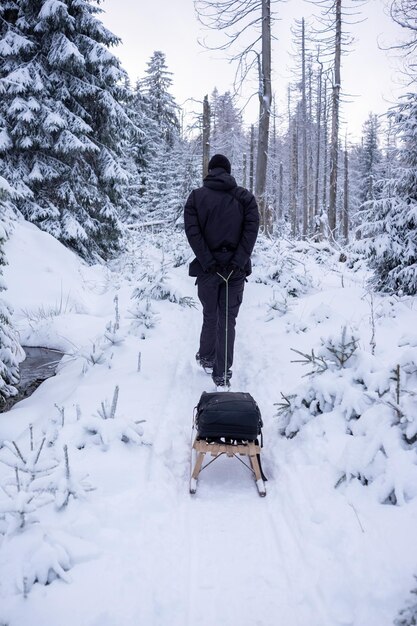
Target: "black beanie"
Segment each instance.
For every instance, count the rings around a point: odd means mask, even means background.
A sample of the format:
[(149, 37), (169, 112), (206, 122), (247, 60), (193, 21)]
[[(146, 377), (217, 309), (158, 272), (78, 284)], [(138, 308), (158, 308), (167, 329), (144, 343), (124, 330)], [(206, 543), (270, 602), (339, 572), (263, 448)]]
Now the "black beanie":
[(231, 172), (231, 165), (229, 160), (224, 155), (220, 154), (215, 154), (211, 159), (209, 163), (208, 168), (210, 170), (217, 168), (221, 168), (225, 170), (229, 175)]

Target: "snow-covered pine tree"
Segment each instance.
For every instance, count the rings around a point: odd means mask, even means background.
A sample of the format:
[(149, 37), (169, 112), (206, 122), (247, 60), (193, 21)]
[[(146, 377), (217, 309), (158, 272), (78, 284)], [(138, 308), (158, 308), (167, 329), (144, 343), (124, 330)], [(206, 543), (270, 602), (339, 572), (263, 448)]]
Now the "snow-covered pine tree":
[(132, 123), (122, 103), (125, 96), (123, 81), (125, 74), (109, 48), (117, 44), (119, 39), (106, 29), (96, 16), (101, 12), (98, 0), (9, 0), (0, 6), (0, 84), (1, 90), (0, 117), (6, 121), (1, 133), (0, 150), (1, 166), (7, 178), (19, 189), (25, 185), (32, 193), (20, 206), (23, 215), (89, 259), (96, 253), (107, 257), (117, 248), (119, 235), (118, 212), (127, 176), (121, 161), (121, 145)]
[(395, 293), (417, 294), (417, 144), (416, 140), (417, 130), (417, 93), (408, 93), (402, 98), (397, 106), (391, 111), (394, 127), (398, 135), (398, 144), (395, 161), (391, 162), (390, 177), (382, 181), (380, 197), (368, 203), (363, 226), (364, 248), (375, 272), (374, 284), (378, 290)]
[(141, 88), (148, 102), (148, 112), (149, 116), (156, 124), (156, 135), (152, 139), (157, 142), (162, 141), (172, 146), (180, 131), (180, 126), (178, 118), (178, 108), (173, 97), (169, 91), (172, 84), (171, 73), (167, 69), (165, 54), (160, 51), (155, 51), (152, 56), (147, 65), (146, 76), (141, 82)]
[(146, 152), (143, 173), (143, 193), (140, 199), (140, 211), (147, 219), (163, 225), (173, 225), (182, 212), (185, 201), (192, 188), (200, 184), (200, 174), (198, 168), (200, 160), (193, 154), (190, 143), (181, 137), (178, 116), (179, 109), (169, 91), (172, 82), (171, 75), (167, 68), (164, 53), (156, 51), (148, 63), (147, 75), (140, 83), (136, 91), (142, 93), (140, 104), (146, 120), (147, 136)]
[(359, 152), (360, 184), (360, 189), (359, 202), (362, 204), (367, 201), (375, 199), (375, 182), (380, 178), (380, 166), (382, 158), (381, 152), (379, 148), (379, 123), (377, 115), (370, 113), (363, 126), (363, 134), (361, 148)]
[(211, 153), (221, 153), (228, 157), (232, 165), (233, 173), (240, 182), (243, 178), (242, 167), (242, 154), (245, 150), (245, 139), (243, 133), (241, 115), (235, 106), (229, 90), (223, 94), (219, 94), (216, 88), (212, 93), (210, 106), (212, 130), (211, 135)]
[[(12, 326), (11, 319), (11, 309), (5, 301), (0, 295), (0, 407), (8, 397), (16, 395), (17, 391), (15, 386), (19, 380), (19, 363), (24, 359), (24, 353), (19, 343), (18, 336)], [(9, 216), (12, 210), (11, 201), (14, 194), (13, 190), (4, 178), (0, 176), (0, 294), (6, 289), (2, 274), (2, 269), (7, 263), (5, 256), (4, 245), (11, 229), (11, 224)]]
[(349, 180), (349, 194), (351, 210), (351, 222), (354, 229), (356, 229), (356, 237), (361, 238), (361, 225), (363, 217), (364, 204), (377, 198), (379, 191), (378, 182), (384, 174), (383, 171), (384, 162), (383, 153), (379, 146), (380, 140), (380, 123), (376, 114), (370, 113), (362, 128), (362, 135), (360, 143), (352, 146), (349, 152), (350, 175)]
[(126, 84), (128, 96), (126, 103), (134, 126), (123, 148), (123, 166), (129, 174), (129, 181), (123, 201), (121, 216), (123, 220), (131, 223), (145, 218), (141, 199), (143, 196), (151, 144), (150, 136), (155, 133), (156, 125), (149, 115), (149, 104), (141, 89), (140, 81), (136, 82), (135, 90), (131, 90), (128, 80)]
[(200, 186), (201, 182), (201, 157), (193, 152), (191, 144), (187, 141), (177, 137), (172, 147), (163, 142), (153, 147), (154, 153), (150, 161), (146, 174), (146, 188), (141, 199), (141, 205), (146, 213), (147, 219), (167, 226), (174, 225), (183, 212), (184, 205), (189, 194), (193, 188)]

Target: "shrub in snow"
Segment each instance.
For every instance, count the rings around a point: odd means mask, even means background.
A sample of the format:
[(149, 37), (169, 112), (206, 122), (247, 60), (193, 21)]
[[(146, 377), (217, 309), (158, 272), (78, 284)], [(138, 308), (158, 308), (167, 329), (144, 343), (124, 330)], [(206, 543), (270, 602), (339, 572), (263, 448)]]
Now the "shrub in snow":
[(370, 487), (380, 501), (402, 504), (417, 495), (417, 461), (416, 457), (417, 429), (417, 353), (404, 353), (401, 363), (395, 367), (383, 365), (374, 356), (359, 349), (357, 337), (344, 328), (339, 335), (323, 339), (317, 351), (306, 354), (296, 351), (301, 357), (298, 361), (308, 366), (307, 380), (288, 395), (282, 394), (282, 402), (278, 404), (278, 422), (280, 434), (290, 438), (306, 428), (308, 433), (324, 434), (330, 438), (337, 435), (339, 446), (343, 441), (343, 451), (338, 459), (334, 461), (340, 477), (338, 483), (357, 479)]
[(23, 531), (20, 529), (6, 533), (0, 541), (0, 577), (10, 589), (11, 593), (18, 591), (26, 597), (35, 583), (46, 585), (51, 584), (54, 580), (59, 579), (69, 582), (71, 581), (68, 572), (73, 565), (67, 548), (54, 539), (40, 524), (35, 523)]
[[(396, 626), (417, 626), (417, 599), (409, 599), (406, 607), (399, 612), (399, 616), (395, 619), (394, 624)], [(414, 589), (410, 592), (415, 596), (417, 596), (417, 589)]]
[(38, 490), (48, 491), (53, 494), (56, 508), (61, 509), (67, 506), (70, 498), (86, 500), (88, 492), (93, 490), (93, 486), (86, 480), (88, 476), (80, 474), (71, 467), (69, 460), (68, 445), (63, 446), (64, 458), (64, 464), (61, 463), (57, 469), (46, 476), (38, 478), (34, 483), (34, 487)]
[(141, 300), (137, 301), (135, 309), (129, 313), (132, 320), (131, 325), (133, 333), (137, 334), (143, 339), (145, 339), (149, 330), (155, 327), (161, 317), (152, 307), (150, 299), (148, 298), (145, 300)]
[(144, 300), (148, 299), (159, 300), (168, 300), (182, 306), (195, 307), (195, 301), (190, 297), (182, 297), (170, 282), (168, 271), (166, 265), (162, 262), (159, 268), (148, 271), (142, 275), (137, 286), (132, 295), (132, 299)]
[(117, 294), (114, 298), (115, 310), (115, 317), (113, 322), (111, 321), (107, 324), (106, 329), (104, 335), (104, 339), (114, 346), (123, 344), (125, 338), (123, 333), (120, 330), (120, 318), (118, 297)]
[(83, 349), (79, 351), (78, 355), (85, 360), (83, 368), (83, 372), (87, 372), (88, 366), (100, 365), (106, 363), (106, 356), (104, 350), (98, 343), (94, 342), (91, 346), (91, 349)]
[[(71, 565), (68, 553), (60, 544), (53, 541), (40, 523), (38, 514), (41, 507), (51, 503), (53, 496), (50, 490), (36, 487), (36, 477), (40, 469), (31, 467), (24, 463), (24, 470), (20, 472), (16, 465), (14, 478), (3, 483), (0, 501), (0, 529), (2, 536), (0, 540), (0, 578), (12, 587), (13, 592), (17, 590), (26, 595), (34, 583), (48, 584), (58, 577), (68, 581), (66, 571), (70, 570)], [(23, 455), (20, 453), (22, 464), (24, 459)]]
[[(55, 501), (56, 508), (61, 508), (67, 505), (70, 497), (79, 498), (85, 498), (85, 493), (93, 488), (85, 481), (86, 477), (78, 474), (74, 469), (70, 467), (68, 449), (67, 445), (63, 445), (63, 456), (57, 459), (56, 450), (54, 444), (59, 435), (49, 447), (45, 445), (46, 437), (44, 436), (38, 444), (34, 446), (33, 435), (33, 429), (30, 425), (30, 442), (28, 450), (24, 450), (23, 445), (15, 442), (4, 442), (1, 452), (0, 461), (4, 464), (14, 469), (14, 480), (7, 482), (5, 492), (10, 498), (9, 487), (14, 492), (17, 486), (17, 499), (22, 504), (33, 505), (38, 506), (43, 497), (46, 503), (50, 502), (51, 496)], [(63, 407), (60, 411), (60, 430), (64, 429), (64, 410)], [(26, 523), (23, 517), (21, 527)]]
[[(114, 333), (112, 331), (112, 327), (108, 326), (103, 336), (96, 341), (92, 342), (90, 346), (86, 346), (79, 348), (75, 348), (71, 351), (66, 353), (66, 357), (70, 360), (76, 360), (81, 359), (82, 363), (82, 373), (85, 374), (89, 369), (91, 367), (98, 365), (107, 365), (110, 369), (113, 356), (113, 352), (109, 352), (109, 344), (112, 346), (122, 342), (123, 338), (120, 332)], [(105, 341), (109, 343), (104, 344)]]
[(272, 297), (267, 306), (268, 306), (266, 321), (269, 321), (273, 319), (277, 316), (280, 317), (284, 315), (289, 311), (290, 305), (286, 296), (281, 294), (274, 291)]
[(96, 416), (87, 417), (80, 420), (80, 425), (83, 431), (78, 442), (78, 447), (83, 447), (89, 443), (100, 445), (106, 451), (113, 441), (120, 441), (124, 443), (129, 443), (142, 444), (143, 429), (141, 425), (145, 420), (132, 420), (116, 415), (119, 391), (119, 387), (116, 385), (111, 404), (106, 401), (101, 403)]
[(19, 530), (23, 530), (39, 521), (37, 513), (39, 508), (51, 502), (53, 498), (51, 493), (34, 488), (34, 482), (31, 477), (16, 469), (14, 478), (6, 481), (2, 486), (2, 498), (0, 501), (0, 514), (2, 514), (4, 522), (3, 530), (6, 534)]
[(193, 253), (186, 238), (183, 230), (174, 230), (171, 228), (165, 228), (156, 235), (150, 235), (149, 240), (155, 247), (161, 249), (165, 258), (172, 260), (173, 267), (179, 267), (190, 261), (193, 257)]
[(25, 451), (21, 443), (19, 446), (16, 442), (4, 441), (2, 450), (1, 451), (0, 462), (28, 475), (33, 480), (36, 476), (45, 474), (52, 470), (57, 465), (57, 461), (41, 453), (44, 451), (46, 439), (44, 436), (36, 447), (33, 442), (33, 435), (32, 426), (30, 426), (30, 445), (29, 450)]
[(261, 238), (257, 245), (257, 250), (256, 254), (253, 274), (256, 281), (260, 283), (278, 285), (283, 293), (293, 297), (297, 297), (306, 292), (311, 288), (312, 280), (304, 262), (300, 260), (286, 247), (280, 242), (272, 243)]

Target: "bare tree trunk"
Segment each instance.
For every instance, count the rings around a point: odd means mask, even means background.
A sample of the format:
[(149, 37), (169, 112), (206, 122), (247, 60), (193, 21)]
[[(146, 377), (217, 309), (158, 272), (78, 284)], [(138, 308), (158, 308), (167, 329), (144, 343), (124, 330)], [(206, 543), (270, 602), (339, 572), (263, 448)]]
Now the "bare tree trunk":
[(249, 189), (252, 194), (254, 190), (254, 127), (255, 126), (251, 125), (250, 144), (250, 149), (249, 172)]
[(323, 64), (318, 60), (320, 67), (318, 78), (317, 95), (317, 105), (316, 118), (317, 132), (316, 155), (315, 191), (314, 192), (314, 210), (315, 232), (317, 231), (319, 216), (319, 184), (320, 168), (321, 146), (321, 122), (322, 100), (322, 80)]
[(342, 30), (341, 26), (342, 20), (342, 0), (334, 0), (335, 16), (335, 46), (334, 69), (334, 75), (332, 89), (332, 121), (331, 134), (329, 196), (329, 206), (328, 215), (329, 227), (331, 235), (335, 238), (336, 232), (336, 209), (337, 187), (338, 163), (338, 153), (339, 115), (340, 99), (341, 77), (340, 71), (341, 61), (341, 46)]
[(293, 122), (292, 137), (291, 166), (291, 200), (290, 198), (291, 206), (291, 232), (294, 237), (298, 234), (297, 194), (298, 190), (298, 137), (297, 118), (295, 117)]
[(322, 236), (324, 233), (324, 216), (328, 208), (327, 205), (327, 195), (328, 191), (327, 184), (328, 162), (328, 117), (327, 94), (327, 76), (324, 83), (324, 98), (323, 121), (324, 119), (323, 138), (324, 153), (323, 162), (323, 201), (322, 199), (323, 206), (322, 217), (320, 225), (320, 232)]
[(242, 184), (245, 189), (247, 186), (247, 152), (243, 153), (243, 179)]
[(278, 199), (278, 219), (282, 220), (283, 214), (283, 164), (281, 160), (279, 168), (279, 178)]
[(259, 115), (258, 143), (257, 154), (255, 195), (257, 199), (260, 211), (261, 224), (267, 232), (268, 230), (268, 223), (266, 205), (266, 181), (270, 112), (272, 95), (271, 86), (271, 23), (270, 0), (261, 0), (262, 4), (262, 49), (260, 61), (259, 90), (259, 100), (260, 104)]
[(276, 120), (276, 104), (274, 98), (273, 113), (273, 126), (272, 149), (272, 154), (273, 170), (272, 183), (271, 188), (272, 200), (273, 222), (276, 223), (278, 216), (278, 186), (279, 182), (277, 174), (277, 143)]
[(292, 177), (291, 173), (292, 151), (292, 131), (291, 108), (291, 91), (288, 85), (287, 92), (287, 97), (288, 119), (288, 131), (287, 150), (287, 154), (288, 170), (289, 174), (287, 178), (288, 183), (287, 202), (286, 213), (292, 224), (291, 204), (292, 194)]
[(203, 103), (203, 130), (202, 134), (203, 148), (203, 179), (207, 176), (208, 172), (208, 168), (210, 148), (210, 106), (208, 100), (208, 95), (205, 95)]
[(307, 136), (308, 158), (308, 233), (306, 234), (311, 235), (314, 231), (314, 193), (315, 189), (314, 184), (314, 163), (313, 146), (314, 142), (313, 131), (313, 112), (312, 114), (313, 103), (312, 86), (313, 74), (312, 61), (310, 56), (308, 75), (310, 76), (308, 82), (309, 88), (308, 95), (309, 111), (307, 123)]
[(347, 245), (349, 236), (349, 169), (348, 156), (347, 145), (345, 145), (344, 158), (344, 192), (343, 215), (343, 234), (344, 240)]
[(304, 238), (307, 236), (308, 228), (308, 175), (307, 152), (307, 113), (306, 90), (305, 52), (305, 22), (303, 17), (302, 19), (301, 44), (302, 60), (301, 103), (301, 128), (302, 150), (301, 159), (302, 157), (302, 213), (303, 219), (302, 234)]

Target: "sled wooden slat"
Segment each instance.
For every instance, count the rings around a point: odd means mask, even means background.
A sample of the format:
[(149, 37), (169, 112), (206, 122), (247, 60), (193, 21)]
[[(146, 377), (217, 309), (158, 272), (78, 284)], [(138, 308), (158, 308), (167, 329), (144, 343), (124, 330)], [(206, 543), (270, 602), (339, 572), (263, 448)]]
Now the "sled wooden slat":
[(191, 475), (193, 481), (193, 488), (189, 491), (194, 494), (196, 490), (196, 482), (203, 467), (204, 458), (206, 454), (210, 455), (214, 460), (219, 456), (224, 454), (228, 457), (231, 458), (237, 455), (248, 457), (255, 479), (256, 485), (260, 495), (265, 497), (266, 493), (258, 458), (261, 452), (261, 448), (259, 444), (254, 442), (249, 442), (245, 444), (235, 444), (216, 442), (212, 443), (196, 437), (193, 444), (193, 448), (197, 454), (196, 462)]
[(193, 447), (197, 452), (207, 453), (213, 456), (217, 456), (226, 453), (230, 451), (232, 455), (238, 454), (242, 456), (255, 456), (260, 453), (261, 449), (259, 445), (252, 442), (247, 443), (249, 444), (237, 444), (235, 445), (223, 443), (210, 443), (204, 440), (200, 440), (196, 439), (194, 442)]

